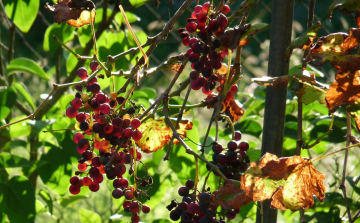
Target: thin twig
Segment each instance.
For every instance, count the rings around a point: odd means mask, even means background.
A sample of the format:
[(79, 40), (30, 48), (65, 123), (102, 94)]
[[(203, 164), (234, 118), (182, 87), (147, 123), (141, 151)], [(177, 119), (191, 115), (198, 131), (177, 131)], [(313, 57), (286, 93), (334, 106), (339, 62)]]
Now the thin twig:
[(56, 73), (55, 75), (56, 79), (56, 83), (60, 84), (60, 65), (61, 51), (61, 47), (59, 47), (56, 52), (56, 66), (55, 64), (56, 69)]
[[(347, 197), (346, 190), (345, 181), (346, 177), (346, 173), (348, 154), (348, 150), (345, 151), (344, 164), (342, 178), (341, 184), (339, 188), (340, 189), (342, 190), (344, 197), (344, 201), (346, 205), (349, 222), (350, 223), (352, 223), (351, 212)], [(347, 133), (346, 138), (346, 147), (349, 147), (351, 142), (351, 120), (349, 112), (346, 112)]]
[[(301, 153), (301, 148), (304, 147), (303, 134), (302, 136), (303, 128), (302, 129), (303, 121), (303, 114), (302, 109), (303, 111), (303, 106), (302, 102), (298, 99), (298, 116), (297, 135), (297, 139), (296, 154), (298, 157)], [(311, 0), (309, 1), (308, 20), (307, 27), (310, 28), (313, 24), (314, 14), (315, 4), (315, 0)], [(304, 53), (302, 67), (303, 69), (307, 67), (307, 63), (305, 60), (310, 51), (310, 48), (307, 48)], [(300, 223), (306, 223), (305, 212), (306, 211), (302, 208), (299, 210), (300, 214)], [(303, 88), (303, 84), (299, 83), (299, 89)]]

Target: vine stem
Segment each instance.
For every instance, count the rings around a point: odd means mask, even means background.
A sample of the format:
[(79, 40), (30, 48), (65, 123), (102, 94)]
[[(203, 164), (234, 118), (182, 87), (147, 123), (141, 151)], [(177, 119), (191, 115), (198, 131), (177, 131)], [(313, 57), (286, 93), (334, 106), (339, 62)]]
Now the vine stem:
[[(298, 100), (298, 119), (297, 134), (296, 155), (300, 156), (301, 152), (301, 150), (304, 146), (303, 135), (302, 136), (303, 128), (302, 129), (303, 121), (303, 106), (302, 102)], [(315, 4), (315, 0), (310, 0), (309, 3), (308, 18), (307, 27), (310, 28), (313, 24), (314, 14)], [(304, 53), (303, 58), (302, 68), (304, 69), (307, 67), (307, 63), (305, 59), (308, 55), (310, 51), (310, 48), (307, 48)], [(306, 223), (305, 212), (305, 211), (302, 207), (299, 211), (300, 215), (300, 223)], [(299, 83), (299, 89), (303, 88), (303, 83)], [(328, 132), (330, 133), (331, 131), (331, 127)], [(333, 120), (332, 118), (332, 122), (333, 124)], [(331, 126), (332, 128), (332, 123)]]
[[(352, 221), (350, 209), (347, 197), (346, 190), (345, 181), (348, 156), (348, 150), (345, 151), (344, 164), (342, 178), (341, 184), (339, 188), (340, 189), (342, 190), (344, 197), (344, 201), (346, 205), (348, 217), (349, 219), (349, 223), (352, 223)], [(347, 133), (346, 138), (346, 147), (349, 147), (351, 142), (351, 120), (349, 112), (346, 112)]]
[(203, 157), (192, 150), (184, 141), (181, 137), (172, 123), (169, 117), (168, 106), (168, 98), (164, 98), (163, 102), (164, 104), (163, 111), (165, 118), (165, 122), (171, 129), (173, 133), (173, 137), (176, 138), (185, 149), (186, 151), (186, 153), (190, 154), (206, 163), (211, 168), (216, 172), (218, 173), (220, 177), (221, 177), (225, 180), (227, 179), (225, 175), (221, 172), (217, 165), (215, 165), (211, 163)]
[[(191, 91), (191, 87), (189, 84), (188, 89), (186, 95), (180, 110), (178, 116), (175, 127), (177, 129), (179, 128), (179, 124), (181, 119), (182, 119), (183, 113), (184, 110), (190, 93)], [(164, 158), (164, 160), (169, 160), (170, 153), (172, 148), (173, 144), (174, 137), (173, 136), (169, 144), (168, 148), (169, 148)]]

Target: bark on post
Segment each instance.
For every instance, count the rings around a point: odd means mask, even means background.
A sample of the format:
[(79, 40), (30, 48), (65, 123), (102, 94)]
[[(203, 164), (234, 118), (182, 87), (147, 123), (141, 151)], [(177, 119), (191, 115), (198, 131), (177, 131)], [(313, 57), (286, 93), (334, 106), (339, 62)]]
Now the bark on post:
[[(273, 3), (271, 23), (270, 44), (268, 70), (268, 76), (273, 77), (287, 75), (289, 71), (289, 60), (285, 60), (285, 51), (291, 41), (292, 22), (293, 18), (294, 4), (294, 0), (274, 0)], [(268, 152), (277, 155), (279, 158), (282, 154), (282, 150), (284, 131), (287, 90), (287, 84), (280, 84), (279, 88), (275, 89), (271, 86), (266, 89), (265, 109), (262, 142), (262, 155)], [(257, 212), (257, 223), (261, 223), (263, 218), (263, 223), (276, 223), (277, 219), (277, 209), (270, 209), (270, 201), (265, 201), (263, 204), (263, 216), (261, 216), (260, 211)]]

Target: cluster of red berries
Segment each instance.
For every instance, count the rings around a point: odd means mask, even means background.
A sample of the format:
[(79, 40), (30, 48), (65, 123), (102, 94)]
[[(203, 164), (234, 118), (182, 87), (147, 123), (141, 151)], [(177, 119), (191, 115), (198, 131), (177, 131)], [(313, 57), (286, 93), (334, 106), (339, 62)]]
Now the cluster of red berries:
[(221, 76), (227, 73), (227, 66), (221, 62), (228, 53), (227, 48), (221, 48), (222, 44), (219, 38), (224, 34), (227, 23), (227, 18), (224, 14), (229, 13), (229, 7), (226, 5), (222, 6), (220, 12), (213, 12), (211, 3), (207, 2), (202, 5), (198, 5), (194, 8), (194, 12), (192, 13), (191, 18), (188, 18), (186, 28), (181, 28), (177, 31), (181, 37), (183, 45), (191, 47), (186, 54), (191, 64), (193, 71), (190, 73), (191, 85), (192, 90), (198, 90), (202, 88), (203, 93), (207, 95), (211, 94), (216, 85), (216, 81), (220, 82)]
[[(213, 154), (211, 163), (218, 166), (220, 170), (227, 178), (232, 179), (240, 179), (240, 172), (245, 172), (250, 162), (249, 158), (246, 154), (246, 152), (249, 148), (249, 143), (246, 141), (241, 141), (241, 131), (235, 131), (235, 140), (230, 141), (227, 145), (227, 149), (223, 148), (221, 144), (215, 142), (212, 147)], [(211, 168), (208, 164), (206, 169), (210, 170)], [(215, 175), (219, 175), (215, 172), (214, 173)]]
[[(137, 141), (142, 138), (142, 133), (138, 129), (141, 124), (139, 119), (135, 118), (136, 108), (132, 107), (128, 109), (124, 109), (125, 97), (118, 97), (116, 93), (112, 93), (108, 98), (101, 90), (100, 86), (97, 82), (97, 77), (93, 77), (86, 86), (86, 92), (83, 92), (83, 86), (74, 86), (78, 91), (66, 111), (66, 115), (70, 118), (76, 118), (75, 128), (82, 131), (74, 134), (73, 140), (77, 145), (77, 152), (83, 156), (79, 161), (77, 174), (70, 178), (70, 185), (69, 192), (74, 195), (79, 194), (82, 186), (88, 186), (91, 191), (95, 192), (99, 190), (100, 184), (104, 179), (103, 175), (104, 173), (109, 180), (113, 180), (114, 189), (111, 195), (117, 199), (123, 196), (127, 199), (123, 204), (125, 211), (132, 212), (132, 222), (139, 222), (140, 218), (138, 215), (141, 204), (143, 213), (147, 213), (151, 210), (147, 205), (143, 205), (134, 199), (142, 195), (146, 195), (146, 191), (129, 184), (128, 180), (123, 176), (127, 170), (125, 164), (130, 164), (128, 171), (131, 176), (134, 172), (133, 167), (134, 162), (141, 160), (142, 154), (133, 147), (132, 140)], [(88, 76), (86, 68), (78, 68), (78, 76), (83, 80), (87, 80)], [(139, 185), (143, 187), (153, 183), (147, 181), (146, 176), (143, 178), (136, 178), (137, 182), (141, 182)], [(95, 71), (99, 65), (95, 60), (90, 63), (90, 70)], [(78, 175), (87, 175), (83, 177), (79, 177)]]
[[(212, 196), (210, 192), (202, 192), (197, 196), (195, 196), (195, 185), (194, 181), (190, 179), (186, 182), (186, 186), (180, 187), (178, 191), (179, 195), (183, 197), (182, 202), (177, 202), (176, 200), (172, 200), (170, 205), (167, 206), (167, 208), (170, 212), (170, 219), (177, 222), (180, 218), (180, 222), (184, 222), (199, 223), (225, 223), (225, 220), (221, 217), (217, 220), (218, 213), (216, 211), (209, 207), (212, 199)], [(235, 211), (233, 210), (227, 210), (226, 217), (230, 220), (234, 219), (236, 215), (240, 210)]]

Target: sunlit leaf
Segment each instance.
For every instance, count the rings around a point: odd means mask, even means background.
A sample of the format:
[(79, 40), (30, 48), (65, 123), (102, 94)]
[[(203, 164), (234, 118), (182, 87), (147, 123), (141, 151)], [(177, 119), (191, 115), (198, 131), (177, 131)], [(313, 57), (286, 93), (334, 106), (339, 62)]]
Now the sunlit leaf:
[(321, 28), (321, 24), (319, 21), (312, 26), (304, 33), (291, 42), (291, 43), (286, 50), (285, 54), (288, 59), (293, 50), (297, 48), (304, 49), (306, 49), (310, 47), (313, 41), (317, 34), (317, 31)]
[(283, 210), (289, 209), (293, 211), (303, 208), (308, 209), (314, 204), (313, 195), (317, 196), (321, 202), (325, 197), (325, 186), (323, 185), (324, 175), (316, 170), (313, 165), (308, 159), (304, 159), (299, 156), (280, 158), (267, 152), (260, 160), (258, 163), (252, 162), (249, 169), (241, 176), (241, 189), (246, 190), (246, 195), (250, 197), (255, 201), (262, 201), (272, 198), (271, 207)]
[(325, 92), (320, 89), (308, 86), (303, 86), (299, 91), (295, 93), (298, 97), (298, 100), (303, 103), (307, 105), (317, 100), (319, 100), (320, 103), (325, 103)]
[[(168, 145), (169, 141), (172, 137), (173, 133), (170, 127), (167, 126), (163, 118), (155, 120), (153, 119), (149, 119), (143, 123), (141, 125), (138, 129), (142, 132), (142, 138), (138, 141), (136, 141), (137, 146), (141, 148), (141, 150), (147, 153), (156, 152), (154, 151), (160, 150), (166, 145)], [(186, 137), (186, 130), (191, 130), (193, 125), (191, 121), (187, 120), (180, 121), (178, 132), (182, 137)]]
[(14, 106), (16, 100), (17, 94), (15, 88), (11, 87), (9, 88), (0, 90), (0, 120), (1, 120), (7, 117), (10, 113), (11, 108)]
[(39, 9), (39, 5), (40, 1), (38, 0), (4, 0), (2, 1), (5, 7), (5, 11), (7, 15), (15, 24), (22, 32), (26, 33), (29, 31), (37, 16), (37, 13)]
[(13, 87), (17, 90), (17, 94), (18, 92), (28, 103), (31, 107), (34, 112), (36, 108), (36, 107), (32, 98), (28, 91), (25, 89), (25, 85), (23, 83), (15, 82), (17, 83), (13, 83), (12, 86)]
[(80, 215), (80, 219), (82, 223), (101, 223), (102, 221), (100, 215), (94, 212), (87, 210), (83, 208), (80, 208), (79, 211)]
[(46, 80), (50, 80), (50, 79), (42, 68), (36, 63), (34, 61), (27, 58), (16, 58), (18, 59), (11, 60), (9, 65), (6, 68), (8, 75), (12, 75), (15, 72), (26, 72), (34, 74)]

